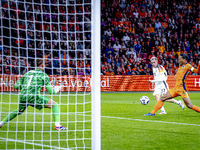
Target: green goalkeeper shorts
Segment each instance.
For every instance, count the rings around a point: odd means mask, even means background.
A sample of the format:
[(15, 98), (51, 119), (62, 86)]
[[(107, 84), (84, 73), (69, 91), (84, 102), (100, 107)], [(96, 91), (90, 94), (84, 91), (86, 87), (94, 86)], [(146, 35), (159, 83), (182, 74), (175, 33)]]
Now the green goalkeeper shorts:
[(49, 98), (46, 98), (48, 97), (37, 95), (39, 96), (24, 95), (20, 95), (20, 99), (19, 108), (22, 113), (29, 105), (38, 109), (39, 110), (40, 110), (45, 107), (49, 100)]

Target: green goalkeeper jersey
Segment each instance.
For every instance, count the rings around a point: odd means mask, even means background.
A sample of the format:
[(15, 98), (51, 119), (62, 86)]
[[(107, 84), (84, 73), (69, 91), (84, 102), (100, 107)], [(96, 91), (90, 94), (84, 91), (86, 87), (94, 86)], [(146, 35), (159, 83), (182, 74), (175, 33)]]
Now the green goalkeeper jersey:
[(39, 95), (41, 90), (45, 85), (47, 90), (49, 94), (55, 94), (55, 90), (51, 88), (51, 86), (49, 78), (47, 74), (39, 69), (35, 69), (30, 71), (25, 74), (24, 75), (14, 86), (15, 89), (19, 89), (21, 90), (20, 95)]

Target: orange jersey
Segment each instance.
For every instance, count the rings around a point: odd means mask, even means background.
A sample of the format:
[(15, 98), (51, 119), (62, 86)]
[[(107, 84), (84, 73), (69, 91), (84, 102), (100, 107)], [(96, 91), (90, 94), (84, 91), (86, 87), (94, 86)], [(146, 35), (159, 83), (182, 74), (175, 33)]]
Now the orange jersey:
[(168, 91), (171, 94), (172, 98), (179, 96), (182, 96), (180, 97), (184, 98), (188, 97), (187, 89), (186, 80), (187, 82), (187, 77), (191, 70), (193, 72), (198, 73), (200, 69), (200, 65), (198, 65), (198, 69), (194, 69), (190, 64), (186, 64), (181, 66), (179, 65), (178, 71), (177, 69), (176, 80), (176, 86)]
[(180, 66), (179, 64), (179, 67), (177, 71), (176, 78), (176, 87), (181, 87), (186, 91), (187, 91), (187, 87), (186, 83), (188, 75), (191, 71), (192, 69), (192, 72), (198, 73), (200, 69), (200, 68), (199, 64), (197, 69), (195, 69), (191, 66), (193, 65), (187, 63), (186, 65), (185, 65)]
[(183, 87), (185, 91), (187, 91), (187, 87), (186, 83), (187, 79), (187, 76), (190, 72), (190, 70), (192, 66), (189, 64), (187, 64), (185, 65), (180, 66), (179, 64), (179, 67), (177, 71), (176, 78), (176, 88), (178, 85), (178, 87), (182, 86)]
[(114, 72), (108, 72), (110, 71), (106, 72), (105, 76), (106, 75), (114, 75)]

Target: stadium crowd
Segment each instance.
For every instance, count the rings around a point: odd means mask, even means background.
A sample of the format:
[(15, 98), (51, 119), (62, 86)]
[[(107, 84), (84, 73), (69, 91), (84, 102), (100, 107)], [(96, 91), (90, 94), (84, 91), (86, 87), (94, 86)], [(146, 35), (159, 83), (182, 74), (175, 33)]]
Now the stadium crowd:
[(157, 57), (159, 64), (163, 65), (167, 71), (168, 75), (175, 75), (178, 67), (178, 56), (182, 53), (186, 53), (188, 56), (188, 62), (196, 68), (200, 57), (200, 3), (195, 0), (163, 0), (159, 1), (153, 0), (113, 0), (112, 3), (107, 0), (102, 0), (101, 7), (101, 29), (102, 39), (101, 46), (102, 60), (101, 58), (102, 66), (102, 73), (106, 75), (136, 75), (147, 75), (152, 74), (151, 64), (149, 64), (149, 60), (153, 57)]
[[(149, 61), (152, 57), (157, 57), (160, 64), (164, 66), (167, 71), (168, 75), (175, 75), (178, 67), (178, 57), (181, 53), (185, 53), (189, 56), (187, 61), (196, 68), (200, 57), (200, 3), (195, 0), (163, 0), (159, 1), (155, 0), (102, 0), (101, 5), (101, 71), (102, 75), (152, 75), (152, 70)], [(89, 75), (91, 72), (91, 41), (91, 24), (87, 22), (91, 20), (90, 10), (91, 11), (90, 0), (19, 0), (17, 4), (11, 1), (2, 0), (1, 4), (2, 8), (1, 30), (0, 31), (1, 35), (0, 44), (1, 51), (0, 64), (3, 66), (0, 72), (6, 74), (22, 74), (34, 67), (36, 58), (45, 58), (45, 71), (47, 74), (80, 75)], [(72, 5), (75, 1), (76, 7)], [(85, 5), (81, 5), (84, 1)]]
[[(2, 0), (1, 3), (1, 28), (0, 33), (1, 37), (0, 41), (1, 55), (0, 60), (1, 68), (0, 72), (4, 74), (23, 74), (29, 70), (34, 68), (35, 64), (37, 58), (45, 58), (45, 72), (50, 75), (73, 75), (77, 74), (79, 75), (86, 74), (86, 75), (91, 73), (90, 66), (90, 62), (91, 58), (90, 54), (91, 44), (91, 0), (20, 0), (16, 1)], [(84, 65), (85, 71), (83, 68)]]

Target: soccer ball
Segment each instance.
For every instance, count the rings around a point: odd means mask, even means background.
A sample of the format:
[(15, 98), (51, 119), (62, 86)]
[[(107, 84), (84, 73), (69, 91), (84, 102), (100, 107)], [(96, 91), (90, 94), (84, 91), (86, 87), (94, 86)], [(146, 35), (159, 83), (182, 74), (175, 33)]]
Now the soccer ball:
[(147, 105), (149, 102), (149, 98), (146, 96), (142, 96), (140, 99), (140, 103), (143, 105)]

